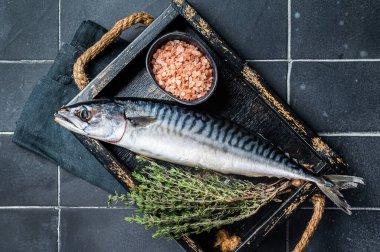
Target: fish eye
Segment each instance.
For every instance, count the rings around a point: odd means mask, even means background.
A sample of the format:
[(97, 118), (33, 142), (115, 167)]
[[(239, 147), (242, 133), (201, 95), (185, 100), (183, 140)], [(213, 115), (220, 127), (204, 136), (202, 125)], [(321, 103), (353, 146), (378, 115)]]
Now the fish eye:
[(81, 120), (86, 122), (90, 120), (92, 116), (91, 112), (85, 108), (80, 112), (80, 116)]

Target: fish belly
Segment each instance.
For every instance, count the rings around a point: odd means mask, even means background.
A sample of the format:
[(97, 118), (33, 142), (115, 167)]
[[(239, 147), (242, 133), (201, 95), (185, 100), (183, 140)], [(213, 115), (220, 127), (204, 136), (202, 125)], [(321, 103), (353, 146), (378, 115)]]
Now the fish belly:
[(259, 176), (278, 177), (290, 177), (287, 173), (286, 168), (277, 163), (265, 158), (253, 154), (248, 155), (238, 148), (233, 148), (229, 146), (224, 146), (219, 144), (215, 144), (205, 141), (203, 142), (193, 138), (177, 134), (163, 133), (159, 134), (157, 132), (134, 135), (136, 136), (129, 135), (127, 140), (119, 143), (124, 147), (129, 149), (134, 152), (144, 156), (153, 158), (177, 164), (193, 167), (198, 167), (212, 170), (226, 174), (234, 174), (255, 177)]
[(127, 125), (127, 132), (118, 144), (136, 153), (149, 157), (177, 164), (214, 170), (223, 173), (250, 176), (263, 176), (285, 178), (299, 178), (304, 179), (304, 172), (282, 152), (277, 148), (257, 135), (248, 132), (232, 122), (208, 115), (187, 110), (179, 107), (145, 102), (133, 103), (134, 108), (128, 110), (130, 114), (126, 113), (126, 118), (140, 116), (154, 118), (149, 124), (139, 125)]

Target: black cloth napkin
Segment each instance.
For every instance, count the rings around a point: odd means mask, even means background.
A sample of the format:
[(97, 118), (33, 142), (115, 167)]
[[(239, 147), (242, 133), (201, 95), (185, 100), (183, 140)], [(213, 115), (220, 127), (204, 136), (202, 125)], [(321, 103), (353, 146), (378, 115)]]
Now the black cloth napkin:
[[(53, 119), (56, 111), (63, 105), (67, 104), (79, 91), (75, 84), (72, 76), (73, 66), (77, 58), (88, 48), (101, 38), (107, 30), (92, 21), (84, 21), (77, 30), (71, 43), (63, 45), (48, 73), (36, 85), (26, 103), (18, 121), (13, 138), (13, 142), (54, 161), (62, 168), (75, 175), (111, 193), (116, 191), (122, 193), (126, 191), (117, 181), (87, 150), (72, 133), (55, 123)], [(125, 48), (128, 44), (125, 40), (119, 39), (114, 42), (103, 52), (92, 61), (86, 69), (87, 74), (90, 78), (95, 76)]]

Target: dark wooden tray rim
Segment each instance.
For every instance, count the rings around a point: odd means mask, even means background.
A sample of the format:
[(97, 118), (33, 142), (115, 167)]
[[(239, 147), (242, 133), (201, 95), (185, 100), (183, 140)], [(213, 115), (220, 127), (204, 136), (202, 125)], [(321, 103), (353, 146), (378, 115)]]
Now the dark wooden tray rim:
[[(278, 97), (255, 70), (254, 70), (231, 48), (226, 43), (197, 12), (191, 5), (184, 0), (174, 0), (164, 12), (149, 26), (122, 52), (99, 74), (91, 81), (87, 87), (68, 103), (73, 104), (79, 102), (95, 98), (117, 75), (126, 66), (138, 56), (139, 52), (148, 46), (167, 25), (179, 16), (182, 16), (194, 30), (198, 32), (203, 39), (230, 65), (235, 73), (240, 76), (278, 116), (284, 123), (288, 127), (325, 163), (310, 167), (305, 167), (319, 173), (324, 173), (329, 169), (333, 169), (337, 171), (345, 170), (347, 165), (330, 147), (307, 126), (306, 126), (287, 104)], [(269, 216), (250, 234), (249, 238), (242, 242), (237, 250), (246, 248), (247, 243), (253, 243), (260, 242), (276, 225), (289, 217), (298, 207), (303, 202), (312, 194), (315, 188), (310, 183), (305, 183), (291, 194), (289, 198), (273, 213)], [(91, 152), (125, 187), (130, 187), (134, 184), (130, 177), (130, 173), (117, 160), (108, 149), (98, 141), (82, 136), (76, 135), (79, 139)], [(186, 248), (193, 251), (203, 251), (192, 239), (185, 238), (179, 242)]]

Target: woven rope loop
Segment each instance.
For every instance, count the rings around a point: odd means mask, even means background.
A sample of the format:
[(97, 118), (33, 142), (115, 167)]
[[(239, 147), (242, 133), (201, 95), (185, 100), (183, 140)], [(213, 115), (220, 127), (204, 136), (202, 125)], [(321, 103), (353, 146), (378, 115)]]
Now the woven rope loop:
[(88, 49), (79, 57), (74, 65), (73, 75), (75, 82), (80, 90), (85, 88), (89, 82), (85, 72), (85, 66), (101, 52), (112, 42), (121, 35), (122, 32), (134, 25), (140, 23), (147, 26), (153, 21), (153, 17), (146, 13), (142, 12), (138, 12), (131, 15), (123, 19), (118, 21), (107, 33), (103, 35), (101, 39)]
[(325, 197), (318, 193), (312, 197), (313, 209), (313, 214), (300, 240), (294, 249), (293, 252), (301, 252), (305, 249), (317, 227), (323, 215), (325, 203)]

